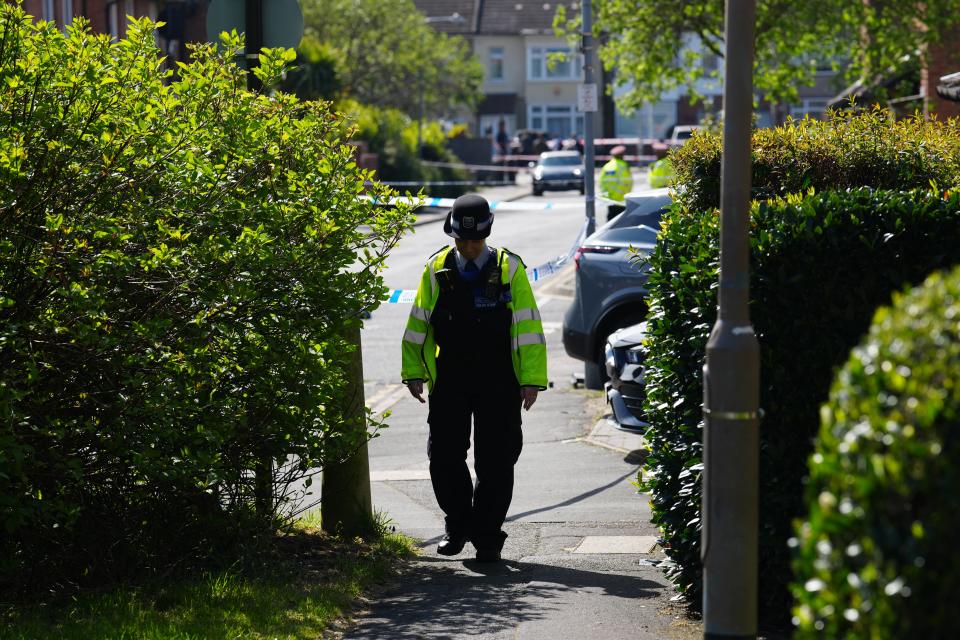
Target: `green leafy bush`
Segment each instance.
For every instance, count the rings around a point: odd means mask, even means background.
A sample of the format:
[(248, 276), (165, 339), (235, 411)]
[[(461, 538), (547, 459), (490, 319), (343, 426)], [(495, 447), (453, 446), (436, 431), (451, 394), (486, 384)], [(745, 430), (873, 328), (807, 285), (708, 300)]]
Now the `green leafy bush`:
[(960, 518), (955, 496), (960, 482), (960, 268), (948, 275), (934, 273), (922, 286), (894, 297), (893, 306), (878, 310), (868, 335), (852, 354), (831, 388), (830, 401), (821, 410), (822, 424), (810, 466), (810, 477), (806, 492), (809, 515), (797, 528), (798, 548), (794, 560), (797, 638), (947, 638), (956, 635), (956, 595), (960, 590), (960, 555), (955, 547)]
[[(922, 191), (896, 192), (862, 188), (754, 203), (750, 220), (751, 314), (761, 348), (761, 404), (766, 414), (761, 426), (760, 479), (760, 591), (763, 616), (785, 619), (789, 612), (790, 561), (786, 542), (792, 533), (791, 520), (802, 513), (802, 480), (818, 423), (818, 407), (826, 399), (832, 374), (866, 330), (876, 307), (889, 301), (892, 292), (958, 260), (960, 241), (960, 195)], [(701, 595), (700, 522), (702, 451), (702, 368), (707, 339), (716, 316), (719, 221), (718, 212), (694, 213), (678, 205), (663, 220), (661, 239), (651, 258), (649, 334), (646, 409), (652, 425), (647, 434), (651, 450), (644, 473), (645, 487), (651, 492), (655, 522), (660, 526), (668, 556), (675, 563), (668, 575), (696, 606)]]
[[(421, 160), (456, 164), (460, 161), (446, 146), (447, 138), (439, 123), (435, 121), (423, 122), (419, 135), (422, 150), (418, 153), (418, 126), (416, 121), (397, 109), (370, 106), (347, 100), (338, 105), (357, 126), (357, 138), (368, 143), (370, 151), (379, 154), (378, 180), (386, 181), (414, 181), (424, 184), (434, 181), (466, 181), (471, 177), (465, 170), (455, 167), (443, 167), (424, 164)], [(435, 197), (456, 197), (468, 191), (466, 185), (423, 186), (423, 192)], [(399, 187), (401, 191), (419, 192), (420, 188), (416, 186)]]
[[(349, 126), (324, 103), (304, 103), (287, 94), (257, 95), (247, 92), (245, 74), (231, 62), (243, 43), (235, 33), (219, 48), (199, 45), (174, 82), (163, 69), (149, 20), (132, 20), (125, 40), (92, 34), (79, 20), (63, 34), (52, 23), (36, 23), (9, 2), (0, 11), (0, 267), (0, 588), (57, 587), (78, 579), (95, 580), (169, 569), (184, 558), (226, 554), (251, 510), (251, 473), (261, 459), (295, 460), (294, 475), (334, 459), (356, 443), (356, 430), (344, 424), (341, 371), (353, 348), (343, 337), (362, 309), (374, 307), (385, 291), (380, 274), (386, 254), (409, 224), (408, 210), (379, 208), (358, 198), (369, 175), (355, 166), (343, 133)], [(267, 86), (274, 85), (293, 53), (276, 50), (263, 53), (258, 74)]]
[[(960, 172), (960, 120), (926, 121), (920, 117), (891, 121), (887, 112), (878, 108), (873, 111), (854, 114), (832, 111), (826, 121), (808, 119), (792, 121), (781, 127), (754, 130), (752, 142), (752, 198), (760, 200), (804, 192), (811, 188), (820, 191), (868, 186), (880, 189), (926, 188), (932, 182), (945, 186), (954, 184)], [(719, 207), (722, 140), (719, 132), (700, 131), (670, 155), (676, 174), (676, 184), (682, 185), (678, 199), (691, 211), (705, 211)]]

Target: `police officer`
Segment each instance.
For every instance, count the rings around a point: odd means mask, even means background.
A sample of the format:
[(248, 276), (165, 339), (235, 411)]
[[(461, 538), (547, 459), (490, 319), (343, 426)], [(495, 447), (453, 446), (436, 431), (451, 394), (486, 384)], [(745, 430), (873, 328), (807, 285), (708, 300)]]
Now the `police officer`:
[(600, 196), (612, 203), (608, 205), (607, 220), (611, 220), (625, 209), (625, 196), (632, 190), (633, 181), (629, 166), (623, 158), (626, 151), (625, 146), (619, 145), (611, 149), (610, 153), (612, 157), (601, 169), (599, 181)]
[[(428, 451), (431, 479), (438, 504), (445, 514), (446, 534), (436, 550), (443, 555), (459, 555), (468, 540), (474, 545), (478, 562), (497, 562), (507, 535), (501, 529), (513, 494), (514, 468), (522, 447), (521, 406), (528, 411), (547, 384), (545, 339), (537, 306), (521, 259), (506, 249), (487, 247), (485, 240), (490, 233), (494, 217), (485, 198), (469, 194), (456, 199), (444, 225), (444, 231), (455, 240), (455, 247), (446, 246), (433, 255), (426, 264), (402, 341), (402, 379), (413, 396), (422, 402), (425, 381), (429, 392), (429, 430)], [(473, 419), (476, 484), (472, 484), (466, 461)]]

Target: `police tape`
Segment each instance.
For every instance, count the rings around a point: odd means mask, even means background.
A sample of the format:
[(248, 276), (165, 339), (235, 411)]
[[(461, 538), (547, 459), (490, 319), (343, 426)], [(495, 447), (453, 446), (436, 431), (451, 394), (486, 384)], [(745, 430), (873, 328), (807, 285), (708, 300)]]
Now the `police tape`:
[[(550, 277), (561, 271), (569, 262), (585, 238), (589, 221), (585, 221), (579, 232), (575, 241), (567, 252), (558, 256), (551, 260), (535, 267), (527, 267), (525, 271), (530, 282), (537, 282)], [(389, 304), (411, 304), (416, 300), (417, 289), (394, 289), (389, 291), (384, 303)]]
[(496, 187), (503, 186), (514, 186), (516, 183), (510, 181), (498, 180), (451, 180), (447, 181), (380, 181), (378, 182), (368, 181), (364, 184), (368, 186), (378, 185), (395, 186), (420, 186), (424, 187), (439, 186), (492, 186)]
[[(583, 199), (573, 199), (568, 202), (539, 202), (489, 201), (490, 210), (516, 210), (535, 211), (559, 209), (578, 208), (583, 207)], [(370, 200), (377, 204), (391, 205), (398, 204), (407, 204), (421, 207), (440, 208), (448, 208), (452, 207), (455, 199), (450, 198), (425, 197), (421, 198), (402, 196), (383, 198), (375, 198), (368, 196), (359, 196), (363, 199)]]

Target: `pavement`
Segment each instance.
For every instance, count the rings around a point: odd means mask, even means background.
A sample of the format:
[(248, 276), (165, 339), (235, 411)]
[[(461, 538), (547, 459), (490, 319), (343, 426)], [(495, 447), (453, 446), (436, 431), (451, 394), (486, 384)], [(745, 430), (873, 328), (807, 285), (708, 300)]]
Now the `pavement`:
[[(369, 443), (373, 505), (401, 532), (417, 540), (419, 554), (399, 576), (373, 595), (339, 637), (350, 639), (460, 638), (589, 639), (702, 638), (701, 624), (687, 619), (659, 565), (665, 560), (650, 518), (649, 500), (635, 485), (644, 449), (642, 436), (617, 430), (608, 422), (603, 394), (571, 386), (571, 374), (583, 367), (564, 353), (561, 341), (562, 318), (573, 293), (573, 270), (569, 268), (534, 285), (547, 337), (549, 387), (523, 417), (524, 449), (517, 466), (514, 497), (504, 528), (508, 535), (501, 564), (475, 563), (471, 546), (453, 558), (436, 555), (436, 546), (443, 534), (443, 515), (436, 504), (428, 474), (426, 407), (412, 399), (399, 381), (399, 342), (409, 309), (398, 304), (384, 305), (364, 324), (363, 341), (366, 403), (375, 413), (386, 413), (389, 426)], [(478, 192), (492, 200), (527, 198), (529, 202), (556, 201), (564, 205), (550, 211), (504, 211), (497, 218), (490, 244), (510, 247), (534, 265), (567, 249), (583, 221), (582, 195), (561, 192), (534, 199), (522, 183)], [(390, 287), (408, 288), (417, 282), (425, 258), (445, 241), (436, 216), (420, 223), (390, 256), (385, 277)]]

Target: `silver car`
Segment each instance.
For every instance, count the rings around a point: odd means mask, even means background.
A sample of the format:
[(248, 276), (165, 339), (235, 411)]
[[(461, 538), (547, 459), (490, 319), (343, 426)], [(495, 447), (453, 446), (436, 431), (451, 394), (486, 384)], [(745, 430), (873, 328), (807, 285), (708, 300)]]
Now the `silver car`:
[(606, 384), (607, 402), (611, 409), (612, 422), (622, 430), (642, 433), (648, 425), (643, 408), (645, 397), (645, 371), (646, 349), (642, 343), (646, 335), (646, 322), (616, 330), (606, 341), (605, 358), (606, 372), (611, 381)]
[(671, 201), (666, 188), (627, 194), (625, 211), (584, 240), (575, 255), (575, 297), (564, 318), (563, 341), (566, 352), (572, 357), (584, 361), (584, 386), (590, 389), (602, 389), (607, 379), (604, 350), (607, 339), (615, 330), (644, 321), (647, 311), (646, 296), (647, 264), (634, 258), (631, 247), (641, 254), (649, 255), (655, 246), (661, 214)]
[(542, 152), (537, 163), (529, 163), (532, 170), (532, 191), (534, 196), (541, 196), (545, 190), (562, 190), (577, 189), (582, 195), (585, 189), (583, 159), (579, 152), (575, 151)]

